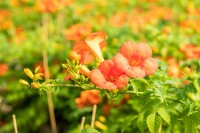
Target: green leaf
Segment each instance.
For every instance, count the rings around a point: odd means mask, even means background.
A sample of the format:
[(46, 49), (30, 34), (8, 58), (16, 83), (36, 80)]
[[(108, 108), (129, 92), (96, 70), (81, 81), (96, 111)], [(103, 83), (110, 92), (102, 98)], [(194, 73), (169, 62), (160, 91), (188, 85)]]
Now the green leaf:
[(193, 116), (193, 121), (198, 125), (200, 125), (200, 113), (198, 112), (199, 113), (195, 113), (191, 116)]
[(192, 119), (192, 117), (188, 116), (185, 120), (184, 118), (185, 132), (186, 133), (199, 133), (199, 132), (195, 123)]
[(138, 120), (137, 121), (137, 125), (141, 133), (143, 133), (145, 129), (144, 115), (145, 114), (140, 114)]
[(100, 133), (100, 132), (93, 128), (92, 128), (88, 127), (90, 128), (85, 128), (80, 132), (83, 133)]
[(147, 119), (146, 123), (147, 121), (147, 125), (148, 127), (150, 132), (153, 133), (154, 133), (155, 117), (155, 113), (148, 115)]
[(154, 98), (156, 99), (150, 99), (144, 104), (143, 109), (144, 112), (147, 111), (153, 112), (156, 107), (159, 106), (160, 102), (161, 102), (160, 99)]
[(157, 133), (159, 130), (161, 126), (162, 120), (162, 119), (158, 114), (154, 113), (147, 116), (147, 122), (146, 120), (147, 124), (148, 127), (150, 132), (153, 133)]
[(158, 133), (160, 128), (161, 128), (162, 121), (162, 117), (161, 119), (160, 115), (156, 114), (155, 120), (155, 124), (154, 129), (156, 133)]
[(146, 85), (150, 86), (150, 85), (147, 80), (146, 80), (143, 78), (136, 78), (133, 80), (138, 81), (139, 81), (146, 84)]
[(160, 97), (160, 99), (163, 103), (165, 99), (164, 95), (165, 97), (166, 94), (166, 90), (162, 87), (158, 87), (160, 88), (155, 89), (156, 95), (157, 93)]
[(158, 109), (158, 113), (162, 118), (163, 120), (169, 124), (170, 124), (170, 117), (169, 113), (165, 110), (167, 109), (161, 108), (160, 108)]
[(136, 93), (137, 95), (138, 89), (141, 87), (137, 84), (139, 83), (133, 82), (131, 82), (131, 85), (133, 89)]
[(137, 116), (129, 116), (131, 117), (127, 117), (125, 118), (123, 123), (121, 127), (121, 133), (123, 133), (128, 126), (130, 125), (133, 120), (137, 118)]

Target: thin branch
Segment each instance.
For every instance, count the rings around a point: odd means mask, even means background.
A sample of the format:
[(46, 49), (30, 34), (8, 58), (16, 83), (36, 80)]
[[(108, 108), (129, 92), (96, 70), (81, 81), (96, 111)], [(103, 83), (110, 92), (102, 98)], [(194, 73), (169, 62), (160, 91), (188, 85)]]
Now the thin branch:
[[(47, 92), (47, 96), (49, 111), (51, 125), (52, 131), (53, 133), (57, 133), (57, 128), (55, 119), (55, 115), (54, 110), (52, 96), (51, 94), (48, 90)], [(43, 43), (46, 43), (47, 40), (48, 42), (48, 16), (43, 16), (42, 25), (43, 23), (42, 28), (42, 39)], [(43, 48), (43, 63), (45, 74), (45, 80), (48, 80), (50, 76), (49, 75), (48, 59), (48, 57), (46, 49), (45, 44), (42, 45), (44, 45)]]
[(15, 133), (18, 133), (17, 124), (16, 120), (16, 116), (14, 115), (12, 115), (13, 119), (13, 121)]
[(83, 130), (85, 121), (85, 117), (82, 117), (80, 130), (81, 132)]
[(97, 105), (93, 105), (92, 120), (91, 123), (91, 128), (94, 128), (94, 124), (96, 115)]

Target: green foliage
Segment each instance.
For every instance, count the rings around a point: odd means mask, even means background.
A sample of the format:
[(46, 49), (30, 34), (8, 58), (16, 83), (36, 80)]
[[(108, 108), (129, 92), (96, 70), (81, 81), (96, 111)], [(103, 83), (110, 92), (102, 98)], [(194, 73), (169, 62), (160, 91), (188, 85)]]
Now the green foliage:
[(83, 133), (100, 133), (100, 132), (93, 128), (85, 128), (80, 132)]

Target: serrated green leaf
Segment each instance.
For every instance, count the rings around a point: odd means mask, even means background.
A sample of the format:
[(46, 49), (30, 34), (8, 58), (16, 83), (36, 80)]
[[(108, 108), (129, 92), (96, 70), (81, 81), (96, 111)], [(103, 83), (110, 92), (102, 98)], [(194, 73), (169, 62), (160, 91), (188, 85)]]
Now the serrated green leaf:
[(147, 125), (148, 127), (150, 132), (153, 133), (154, 133), (155, 117), (155, 113), (148, 115), (147, 119), (146, 123), (147, 121)]
[(167, 109), (161, 108), (158, 109), (158, 113), (162, 118), (163, 120), (169, 124), (170, 124), (170, 114), (165, 110)]
[(143, 133), (145, 129), (144, 115), (145, 114), (141, 114), (140, 116), (139, 114), (139, 117), (137, 121), (137, 126), (139, 129), (141, 133)]
[(199, 132), (195, 123), (192, 119), (192, 117), (188, 116), (188, 117), (184, 119), (185, 131), (185, 133), (199, 133)]
[(133, 120), (137, 118), (137, 116), (129, 116), (131, 117), (127, 117), (125, 118), (123, 123), (121, 127), (121, 133), (123, 133), (128, 126), (130, 125)]
[(100, 132), (93, 128), (92, 128), (88, 127), (90, 128), (85, 128), (80, 132), (83, 133), (100, 133)]
[(144, 104), (143, 109), (144, 112), (149, 110), (150, 111), (152, 112), (160, 103), (161, 102), (160, 99), (156, 99), (158, 98), (154, 99), (150, 99)]
[(160, 115), (156, 114), (155, 119), (154, 131), (157, 133), (158, 133), (160, 128), (161, 128), (162, 121), (162, 117), (161, 119)]

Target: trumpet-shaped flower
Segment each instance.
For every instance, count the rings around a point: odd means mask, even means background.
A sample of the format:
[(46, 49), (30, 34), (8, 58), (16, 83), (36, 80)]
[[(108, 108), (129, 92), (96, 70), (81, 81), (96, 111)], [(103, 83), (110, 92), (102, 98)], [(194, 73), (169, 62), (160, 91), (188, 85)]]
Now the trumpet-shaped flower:
[(94, 43), (94, 47), (92, 46), (93, 44), (91, 43), (91, 47), (95, 49), (93, 50), (98, 54), (96, 54), (94, 53), (85, 41), (82, 41), (75, 43), (73, 49), (73, 51), (80, 55), (79, 63), (82, 64), (88, 64), (94, 61), (95, 57), (95, 56), (100, 59), (102, 60), (104, 58), (97, 55), (101, 55), (102, 57), (101, 50), (102, 49), (106, 46), (106, 42), (105, 41), (101, 42), (97, 45), (100, 45), (97, 47), (100, 47), (96, 49), (96, 52), (95, 50), (96, 46), (96, 43)]
[(129, 80), (128, 75), (127, 77), (124, 73), (124, 70), (116, 69), (115, 63), (111, 60), (106, 60), (102, 62), (101, 62), (98, 69), (95, 69), (91, 71), (90, 76), (90, 80), (96, 85), (100, 88), (103, 88), (108, 90), (119, 89), (120, 89), (126, 86)]
[(104, 60), (103, 55), (102, 57), (101, 46), (99, 45), (104, 44), (105, 44), (106, 33), (104, 32), (99, 31), (101, 32), (96, 32), (88, 35), (85, 39), (85, 41), (92, 54), (96, 56), (99, 60), (100, 62)]
[(151, 57), (152, 53), (151, 47), (146, 44), (143, 43), (137, 44), (130, 41), (129, 41), (125, 43), (120, 47), (120, 51), (118, 54), (114, 56), (113, 60), (117, 69), (122, 70), (124, 70), (126, 75), (133, 78), (142, 78), (147, 75), (151, 75), (152, 74), (157, 70), (158, 66), (157, 62)]

